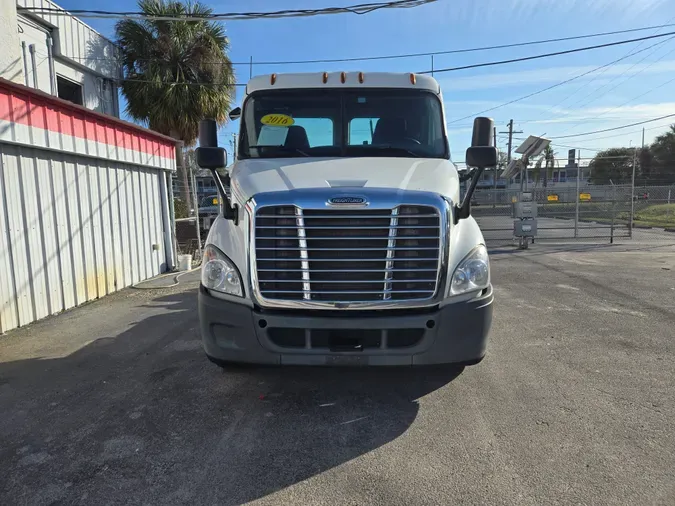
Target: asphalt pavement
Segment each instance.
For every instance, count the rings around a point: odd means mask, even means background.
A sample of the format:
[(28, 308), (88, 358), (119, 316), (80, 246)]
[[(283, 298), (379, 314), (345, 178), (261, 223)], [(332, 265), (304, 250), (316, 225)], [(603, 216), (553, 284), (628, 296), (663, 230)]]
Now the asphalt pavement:
[(222, 371), (204, 358), (197, 330), (195, 275), (181, 277), (179, 286), (149, 290), (130, 289), (0, 337), (0, 504), (220, 504), (371, 504), (394, 505), (439, 504), (541, 504), (675, 505), (675, 245), (556, 246), (535, 244), (526, 251), (506, 249), (491, 252), (496, 304), (488, 357), (479, 365), (464, 369), (303, 369), (257, 368)]

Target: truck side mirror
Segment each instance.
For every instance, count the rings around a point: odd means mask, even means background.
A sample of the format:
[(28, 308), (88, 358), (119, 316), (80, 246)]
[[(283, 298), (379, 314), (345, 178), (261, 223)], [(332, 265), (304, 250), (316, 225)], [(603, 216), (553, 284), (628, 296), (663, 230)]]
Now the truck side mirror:
[(223, 203), (223, 214), (225, 218), (233, 221), (238, 224), (239, 213), (237, 204), (232, 205), (219, 174), (216, 170), (226, 167), (227, 163), (227, 154), (223, 148), (218, 147), (217, 134), (217, 125), (215, 120), (209, 119), (205, 119), (200, 122), (199, 127), (199, 142), (200, 146), (196, 149), (197, 163), (201, 168), (205, 168), (210, 170)]
[(197, 155), (197, 163), (199, 167), (211, 170), (216, 170), (227, 166), (227, 153), (223, 148), (217, 147), (200, 147), (196, 149)]
[(496, 147), (493, 144), (493, 119), (484, 117), (477, 117), (474, 121), (472, 140), (472, 145), (466, 150), (466, 164), (470, 167), (476, 167), (474, 173), (461, 205), (455, 209), (455, 224), (461, 219), (469, 218), (471, 212), (471, 200), (478, 181), (485, 168), (492, 167), (496, 167), (498, 159)]
[(230, 120), (234, 120), (233, 121), (240, 118), (241, 116), (241, 108), (239, 107), (237, 107), (230, 111), (229, 116)]

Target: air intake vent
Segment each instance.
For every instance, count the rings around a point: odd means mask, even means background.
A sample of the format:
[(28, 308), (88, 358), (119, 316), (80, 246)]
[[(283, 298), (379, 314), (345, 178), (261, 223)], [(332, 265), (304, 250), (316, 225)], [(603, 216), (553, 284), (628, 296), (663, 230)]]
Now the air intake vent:
[(265, 299), (274, 300), (338, 303), (401, 301), (431, 299), (436, 293), (441, 248), (440, 215), (435, 207), (423, 205), (401, 205), (390, 210), (372, 209), (303, 209), (293, 206), (267, 206), (257, 210), (255, 222), (255, 243), (257, 276), (259, 292)]

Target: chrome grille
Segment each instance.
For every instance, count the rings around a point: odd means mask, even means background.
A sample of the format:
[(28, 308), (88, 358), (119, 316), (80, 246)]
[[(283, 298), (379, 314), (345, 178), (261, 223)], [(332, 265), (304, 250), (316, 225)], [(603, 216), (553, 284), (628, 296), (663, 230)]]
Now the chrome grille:
[(310, 301), (327, 303), (420, 300), (432, 298), (436, 292), (441, 248), (440, 215), (436, 207), (425, 205), (401, 205), (391, 209), (304, 209), (290, 205), (261, 207), (256, 211), (255, 223), (256, 276), (260, 295), (267, 300)]

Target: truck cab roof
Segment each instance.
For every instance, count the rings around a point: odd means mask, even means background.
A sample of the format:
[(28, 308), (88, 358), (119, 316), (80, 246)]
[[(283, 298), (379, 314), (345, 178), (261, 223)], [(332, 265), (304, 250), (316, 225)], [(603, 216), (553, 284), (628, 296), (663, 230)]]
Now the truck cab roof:
[(419, 89), (431, 91), (440, 94), (440, 86), (432, 76), (409, 73), (370, 72), (314, 72), (312, 73), (290, 73), (270, 74), (253, 77), (246, 86), (246, 95), (262, 90), (310, 88), (320, 88), (324, 87), (333, 88), (386, 88)]

